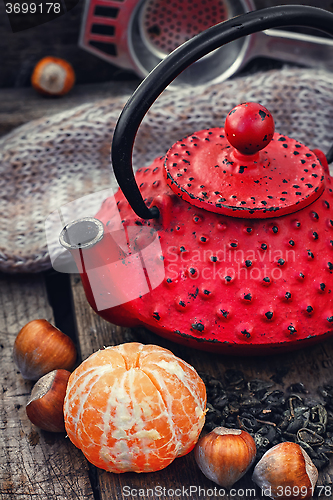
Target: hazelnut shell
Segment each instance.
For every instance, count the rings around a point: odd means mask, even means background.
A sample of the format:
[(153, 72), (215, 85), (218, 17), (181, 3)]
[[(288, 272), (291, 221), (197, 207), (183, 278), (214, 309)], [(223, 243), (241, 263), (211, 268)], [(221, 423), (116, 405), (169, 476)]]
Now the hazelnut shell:
[(308, 455), (302, 447), (296, 443), (292, 442), (284, 442), (276, 445), (267, 451), (263, 456), (254, 469), (252, 480), (263, 490), (267, 491), (270, 498), (283, 500), (298, 499), (306, 500), (312, 497), (315, 485), (318, 478), (318, 471)]
[(194, 451), (195, 458), (198, 465), (204, 475), (222, 487), (229, 488), (245, 474), (254, 461), (256, 454), (256, 445), (251, 435), (245, 431), (238, 429), (231, 429), (223, 427), (217, 427), (208, 434), (199, 439)]
[(31, 83), (34, 89), (41, 94), (52, 96), (61, 96), (69, 92), (75, 84), (75, 73), (71, 64), (65, 60), (61, 58), (50, 56), (46, 56), (37, 63), (33, 71), (31, 78)]
[(21, 329), (16, 338), (13, 350), (13, 358), (21, 373), (24, 378), (30, 380), (37, 380), (42, 376), (51, 371), (57, 369), (62, 369), (71, 370), (74, 366), (77, 355), (75, 346), (73, 342), (68, 336), (52, 325), (46, 319), (38, 319), (28, 323)]
[(63, 406), (68, 380), (71, 373), (67, 370), (59, 369), (48, 373), (39, 379), (32, 389), (30, 399), (26, 406), (26, 412), (28, 417), (33, 424), (42, 429), (51, 432), (65, 432)]

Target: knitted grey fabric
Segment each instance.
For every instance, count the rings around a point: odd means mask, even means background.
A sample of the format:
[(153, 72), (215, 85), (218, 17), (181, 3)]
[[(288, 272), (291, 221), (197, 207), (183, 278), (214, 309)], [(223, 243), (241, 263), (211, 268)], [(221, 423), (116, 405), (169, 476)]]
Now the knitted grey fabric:
[[(44, 119), (29, 122), (0, 139), (0, 272), (37, 272), (51, 268), (51, 263), (44, 228), (45, 221), (50, 214), (65, 204), (111, 187), (115, 191), (117, 187), (112, 172), (110, 152), (113, 131), (126, 98), (116, 101), (109, 99), (94, 103), (89, 103)], [(238, 104), (245, 101), (257, 101), (267, 107), (273, 114), (277, 131), (302, 142), (310, 148), (321, 148), (326, 154), (333, 140), (333, 74), (329, 72), (287, 68), (255, 74), (200, 88), (165, 91), (153, 105), (140, 127), (135, 144), (133, 161), (135, 169), (148, 164), (156, 157), (164, 154), (174, 142), (187, 135), (204, 128), (223, 126), (227, 112)], [(98, 204), (91, 207), (92, 215), (98, 211)]]

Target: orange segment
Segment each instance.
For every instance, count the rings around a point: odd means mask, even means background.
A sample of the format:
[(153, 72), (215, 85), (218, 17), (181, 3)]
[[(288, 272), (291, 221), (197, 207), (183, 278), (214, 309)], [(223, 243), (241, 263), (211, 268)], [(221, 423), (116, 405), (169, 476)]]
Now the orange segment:
[(64, 406), (65, 423), (68, 436), (75, 445), (81, 449), (89, 461), (98, 467), (117, 473), (128, 471), (147, 472), (162, 469), (171, 463), (176, 457), (189, 452), (194, 446), (204, 425), (206, 400), (205, 386), (193, 367), (176, 357), (171, 352), (157, 346), (147, 346), (137, 343), (129, 343), (124, 345), (110, 347), (93, 354), (74, 371), (69, 379)]
[(140, 366), (144, 372), (148, 375), (164, 399), (164, 402), (168, 412), (172, 417), (179, 442), (181, 443), (177, 455), (181, 456), (191, 451), (200, 434), (205, 418), (202, 410), (205, 406), (206, 398), (206, 391), (204, 383), (198, 380), (194, 368), (178, 358), (171, 353), (155, 352), (140, 357)]

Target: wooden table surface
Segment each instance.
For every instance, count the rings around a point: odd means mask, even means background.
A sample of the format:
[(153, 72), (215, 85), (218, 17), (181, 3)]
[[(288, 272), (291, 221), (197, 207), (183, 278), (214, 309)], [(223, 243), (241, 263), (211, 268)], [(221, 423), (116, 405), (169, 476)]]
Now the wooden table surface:
[(105, 82), (97, 84), (88, 84), (76, 85), (70, 93), (61, 97), (47, 97), (39, 95), (32, 87), (22, 88), (6, 88), (0, 89), (0, 136), (4, 135), (19, 126), (29, 121), (65, 111), (86, 103), (91, 103), (108, 98), (116, 98), (131, 94), (141, 81), (138, 79), (119, 82), (115, 81)]
[[(246, 377), (270, 380), (278, 373), (284, 373), (283, 379), (274, 387), (284, 389), (292, 383), (302, 381), (313, 396), (318, 397), (316, 393), (318, 386), (333, 380), (333, 339), (313, 347), (286, 354), (257, 358), (243, 358), (210, 354), (187, 348), (167, 341), (143, 329), (125, 329), (108, 323), (95, 314), (87, 303), (79, 275), (63, 275), (51, 270), (42, 274), (20, 275), (0, 274), (0, 364), (2, 387), (0, 394), (1, 441), (0, 452), (0, 500), (75, 500), (110, 500), (145, 497), (162, 499), (189, 498), (222, 498), (221, 492), (214, 493), (215, 484), (204, 477), (194, 461), (193, 453), (177, 459), (163, 471), (146, 474), (126, 473), (118, 475), (99, 470), (88, 463), (80, 450), (76, 449), (64, 434), (53, 434), (42, 431), (28, 421), (25, 409), (33, 384), (23, 379), (12, 359), (13, 344), (19, 330), (31, 319), (46, 318), (75, 340), (79, 354), (79, 362), (101, 347), (131, 341), (157, 344), (168, 348), (195, 367), (198, 371), (209, 373), (221, 380), (226, 369), (235, 368), (243, 371)], [(66, 101), (42, 101), (28, 88), (23, 93), (18, 89), (3, 90), (0, 94), (0, 135), (33, 118), (56, 112), (60, 108), (65, 109), (89, 100), (110, 96), (110, 88), (107, 83), (96, 88), (85, 86)], [(251, 480), (251, 474), (247, 473), (230, 492), (225, 491), (223, 498), (232, 499), (263, 498), (260, 491)], [(328, 485), (326, 490), (321, 490), (320, 498), (333, 498), (333, 459), (331, 465), (320, 473), (318, 485)], [(131, 82), (121, 90), (129, 93), (135, 85)], [(119, 85), (112, 90), (117, 93)]]
[[(118, 475), (100, 470), (89, 464), (83, 455), (63, 433), (55, 434), (42, 431), (29, 422), (24, 409), (33, 384), (23, 379), (12, 360), (12, 351), (15, 338), (19, 330), (30, 320), (44, 318), (56, 324), (75, 340), (79, 353), (79, 361), (85, 359), (93, 352), (105, 346), (136, 340), (145, 343), (157, 344), (168, 348), (194, 366), (197, 370), (212, 374), (220, 379), (227, 368), (241, 369), (248, 378), (258, 377), (268, 380), (278, 372), (286, 374), (276, 388), (285, 388), (291, 383), (302, 381), (315, 397), (317, 386), (332, 380), (333, 340), (292, 353), (258, 358), (245, 358), (208, 354), (169, 342), (143, 329), (133, 329), (121, 328), (106, 322), (93, 312), (86, 300), (79, 275), (66, 276), (52, 271), (41, 274), (27, 275), (0, 275), (0, 336), (2, 388), (0, 401), (1, 429), (0, 464), (0, 500), (10, 499), (63, 500), (68, 499), (103, 500), (133, 498), (144, 496), (152, 498), (205, 498), (211, 496), (216, 485), (204, 477), (196, 465), (192, 452), (186, 456), (177, 459), (163, 471), (145, 474), (127, 473)], [(247, 473), (223, 498), (262, 498), (260, 490), (251, 480), (251, 474)], [(333, 468), (332, 462), (320, 475), (318, 485), (327, 485), (332, 488)], [(333, 497), (323, 494), (331, 489), (322, 490), (321, 498)], [(217, 491), (213, 498), (221, 498)]]

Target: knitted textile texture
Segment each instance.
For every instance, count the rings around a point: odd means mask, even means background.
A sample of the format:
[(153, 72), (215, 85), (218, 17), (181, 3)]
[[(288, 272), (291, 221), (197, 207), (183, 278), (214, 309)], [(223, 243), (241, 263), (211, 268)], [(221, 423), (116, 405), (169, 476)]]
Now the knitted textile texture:
[[(109, 99), (83, 105), (47, 118), (32, 121), (16, 129), (0, 139), (0, 272), (39, 272), (52, 267), (45, 232), (45, 221), (52, 212), (69, 203), (108, 188), (117, 189), (110, 161), (110, 147), (116, 122), (128, 96), (117, 100)], [(326, 154), (333, 139), (333, 73), (285, 67), (281, 70), (274, 70), (237, 78), (213, 85), (179, 91), (167, 90), (159, 97), (143, 120), (136, 138), (133, 156), (134, 169), (150, 164), (154, 158), (165, 154), (175, 141), (204, 128), (223, 126), (227, 113), (236, 105), (245, 101), (256, 101), (267, 107), (274, 116), (276, 131), (289, 136), (312, 148), (320, 148)], [(99, 202), (90, 208), (92, 217), (98, 210), (100, 201), (98, 197), (91, 197)]]

